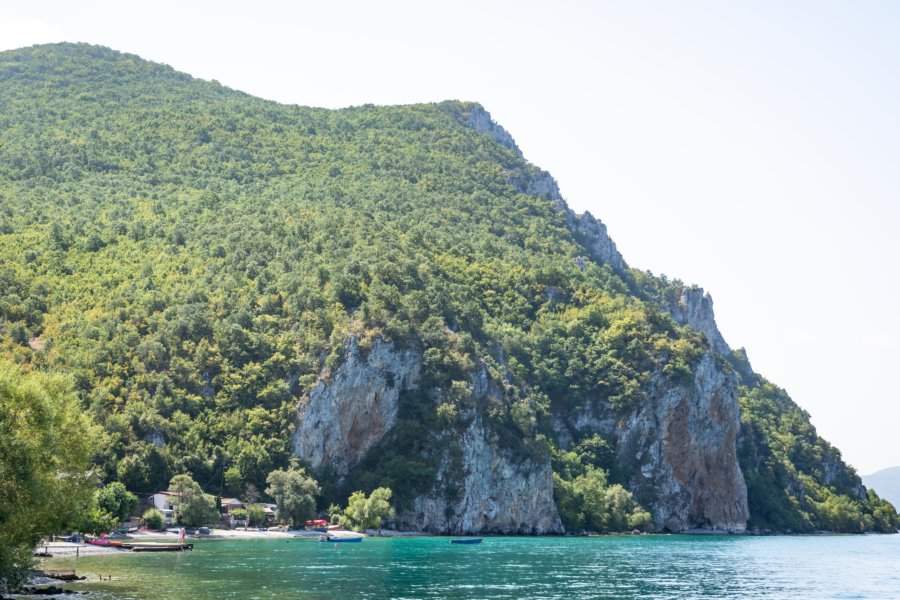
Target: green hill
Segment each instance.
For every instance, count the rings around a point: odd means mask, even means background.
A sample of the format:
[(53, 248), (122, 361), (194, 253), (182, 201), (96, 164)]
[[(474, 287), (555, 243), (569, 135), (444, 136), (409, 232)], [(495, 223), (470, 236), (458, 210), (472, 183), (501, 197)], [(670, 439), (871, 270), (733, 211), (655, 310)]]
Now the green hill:
[(399, 525), (442, 531), (544, 532), (628, 528), (648, 509), (655, 529), (715, 528), (793, 530), (889, 531), (898, 524), (893, 509), (871, 494), (784, 393), (754, 374), (742, 353), (732, 353), (718, 333), (701, 291), (627, 267), (600, 222), (567, 209), (551, 177), (526, 161), (510, 138), (479, 105), (467, 102), (325, 110), (264, 101), (129, 55), (89, 45), (59, 44), (0, 52), (0, 354), (31, 369), (68, 373), (74, 378), (84, 410), (105, 429), (94, 459), (107, 481), (121, 481), (138, 494), (163, 489), (174, 474), (189, 473), (210, 493), (222, 493), (225, 469), (236, 468), (242, 482), (264, 489), (267, 474), (299, 455), (323, 485), (321, 506), (385, 484), (395, 489)]

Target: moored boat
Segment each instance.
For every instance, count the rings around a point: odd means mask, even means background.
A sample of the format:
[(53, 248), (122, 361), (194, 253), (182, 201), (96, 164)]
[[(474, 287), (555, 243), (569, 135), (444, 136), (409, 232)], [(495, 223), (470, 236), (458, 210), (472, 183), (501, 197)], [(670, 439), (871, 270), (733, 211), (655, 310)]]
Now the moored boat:
[(335, 532), (330, 532), (320, 536), (318, 541), (321, 542), (346, 543), (358, 543), (362, 541), (365, 536), (361, 534), (349, 533), (344, 532), (340, 535), (336, 535)]
[(463, 538), (459, 539), (452, 539), (449, 541), (453, 544), (464, 544), (469, 545), (474, 544), (478, 544), (482, 543), (483, 538)]
[(98, 537), (94, 537), (85, 535), (84, 540), (87, 544), (98, 546), (119, 547), (123, 547), (123, 542), (119, 541), (110, 540), (106, 538), (105, 534)]

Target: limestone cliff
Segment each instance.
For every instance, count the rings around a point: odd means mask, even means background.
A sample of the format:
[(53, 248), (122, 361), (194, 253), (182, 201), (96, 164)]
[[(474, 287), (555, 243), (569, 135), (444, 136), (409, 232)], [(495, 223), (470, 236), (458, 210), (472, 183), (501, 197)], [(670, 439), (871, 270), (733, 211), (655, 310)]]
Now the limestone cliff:
[(660, 530), (677, 531), (708, 529), (737, 532), (744, 530), (748, 514), (746, 486), (736, 456), (736, 440), (740, 432), (740, 421), (734, 374), (709, 353), (701, 358), (690, 381), (686, 383), (665, 377), (660, 373), (654, 374), (644, 401), (623, 417), (617, 417), (608, 403), (601, 401), (589, 403), (570, 415), (556, 415), (554, 425), (562, 442), (597, 433), (616, 441), (619, 462), (624, 472), (631, 474), (627, 485), (642, 503), (651, 509), (655, 527)]
[(639, 498), (652, 499), (654, 523), (661, 530), (680, 531), (698, 528), (743, 532), (749, 515), (745, 482), (737, 460), (736, 441), (740, 431), (740, 417), (734, 375), (730, 370), (723, 370), (713, 355), (707, 354), (701, 358), (688, 385), (682, 385), (655, 374), (646, 401), (622, 422), (617, 432), (620, 463), (636, 465), (636, 471), (630, 483)]
[[(454, 442), (458, 451), (449, 450), (442, 458), (435, 492), (417, 498), (412, 509), (398, 515), (398, 524), (405, 528), (455, 534), (495, 533), (506, 534), (535, 534), (562, 533), (563, 529), (553, 500), (553, 481), (549, 458), (521, 460), (498, 446), (497, 439), (476, 420)], [(448, 483), (452, 483), (456, 493), (449, 497), (444, 491)]]
[(677, 323), (681, 325), (686, 325), (705, 335), (710, 343), (711, 348), (716, 352), (727, 357), (732, 351), (721, 334), (715, 321), (712, 297), (701, 288), (697, 287), (683, 287), (677, 302), (664, 302), (663, 306)]
[[(478, 407), (502, 401), (502, 394), (482, 363), (471, 373), (469, 410), (461, 418), (469, 424), (462, 433), (452, 430), (442, 433), (440, 456), (436, 457), (439, 465), (432, 492), (416, 498), (412, 509), (400, 512), (396, 521), (400, 526), (439, 533), (469, 533), (486, 532), (532, 534), (561, 533), (562, 527), (553, 500), (553, 482), (549, 456), (545, 453), (523, 459), (521, 454), (504, 447), (493, 433), (482, 424)], [(366, 452), (384, 438), (397, 421), (399, 394), (418, 388), (422, 361), (421, 350), (400, 348), (392, 342), (377, 340), (369, 352), (363, 352), (354, 338), (345, 345), (345, 359), (331, 377), (323, 377), (298, 408), (298, 425), (294, 439), (294, 451), (318, 472), (327, 466), (342, 477), (365, 456)]]
[(307, 460), (315, 471), (329, 465), (340, 475), (344, 475), (396, 424), (399, 395), (402, 390), (409, 389), (417, 384), (421, 365), (421, 355), (412, 349), (400, 349), (394, 343), (377, 340), (368, 352), (363, 352), (354, 338), (345, 345), (346, 358), (331, 377), (320, 381), (298, 407), (298, 426), (294, 435), (293, 446), (297, 455)]

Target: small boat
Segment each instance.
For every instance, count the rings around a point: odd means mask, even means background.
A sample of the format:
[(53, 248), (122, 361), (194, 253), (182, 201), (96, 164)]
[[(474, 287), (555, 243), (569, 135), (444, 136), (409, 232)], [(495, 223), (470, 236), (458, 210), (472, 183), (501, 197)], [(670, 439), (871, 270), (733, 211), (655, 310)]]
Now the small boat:
[(310, 531), (314, 531), (324, 533), (328, 530), (329, 525), (328, 521), (320, 519), (314, 520), (306, 520), (306, 529)]
[(345, 535), (339, 536), (330, 534), (320, 535), (318, 542), (349, 543), (358, 543), (362, 541), (364, 536), (362, 535)]
[(118, 547), (122, 547), (124, 542), (118, 541), (110, 540), (106, 538), (105, 533), (99, 537), (84, 536), (84, 541), (91, 545), (99, 546)]
[(481, 544), (483, 539), (484, 538), (463, 538), (461, 539), (452, 539), (449, 541), (453, 544)]

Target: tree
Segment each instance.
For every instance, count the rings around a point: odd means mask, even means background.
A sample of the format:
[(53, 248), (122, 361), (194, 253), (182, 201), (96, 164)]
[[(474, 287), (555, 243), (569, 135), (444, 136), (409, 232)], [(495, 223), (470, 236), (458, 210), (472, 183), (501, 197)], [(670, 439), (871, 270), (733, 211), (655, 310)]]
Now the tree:
[(225, 492), (234, 497), (239, 497), (243, 487), (243, 479), (240, 470), (236, 467), (230, 467), (224, 472), (225, 488)]
[(115, 518), (120, 523), (128, 520), (137, 504), (138, 500), (137, 496), (129, 492), (121, 482), (114, 482), (97, 491), (95, 495), (98, 508)]
[(267, 515), (265, 507), (259, 504), (250, 504), (247, 509), (248, 526), (257, 526), (265, 524)]
[(329, 506), (327, 512), (331, 525), (339, 525), (342, 527), (349, 528), (352, 526), (349, 519), (344, 514), (344, 510), (338, 505), (334, 503)]
[(157, 509), (151, 507), (144, 512), (141, 519), (144, 526), (149, 529), (154, 530), (162, 529), (164, 524), (164, 515)]
[(395, 516), (395, 511), (390, 504), (392, 493), (391, 488), (381, 487), (372, 491), (368, 499), (362, 491), (353, 492), (348, 500), (348, 505), (343, 514), (348, 520), (352, 528), (359, 531), (363, 531), (367, 529), (380, 529), (383, 520)]
[(266, 480), (269, 486), (265, 493), (274, 498), (277, 506), (276, 517), (279, 522), (293, 526), (299, 525), (314, 516), (316, 507), (315, 496), (320, 493), (320, 489), (316, 481), (303, 470), (295, 468), (290, 468), (286, 470), (277, 470), (270, 473)]
[(120, 523), (129, 518), (138, 501), (137, 497), (126, 490), (125, 486), (117, 481), (94, 492), (92, 506), (78, 526), (83, 531), (95, 533), (107, 533), (116, 529)]
[(42, 537), (62, 530), (78, 521), (90, 506), (95, 479), (89, 468), (90, 449), (99, 435), (84, 412), (80, 411), (70, 378), (38, 372), (26, 373), (14, 365), (0, 361), (0, 586), (14, 588), (21, 584), (31, 563), (33, 549)]
[(218, 513), (211, 496), (205, 494), (199, 485), (189, 475), (183, 474), (172, 478), (169, 487), (169, 491), (176, 493), (178, 497), (175, 513), (178, 523), (189, 526), (198, 526), (213, 520), (218, 521)]

